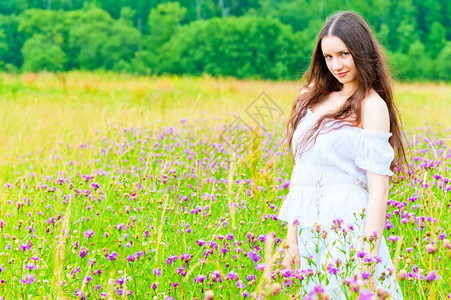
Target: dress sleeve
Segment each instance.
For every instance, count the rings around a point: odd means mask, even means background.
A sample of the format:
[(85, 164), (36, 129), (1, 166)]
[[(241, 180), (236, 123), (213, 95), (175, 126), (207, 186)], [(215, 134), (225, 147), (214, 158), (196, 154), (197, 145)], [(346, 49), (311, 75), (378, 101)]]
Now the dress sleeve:
[(390, 169), (390, 165), (394, 158), (394, 151), (388, 141), (392, 134), (391, 133), (369, 132), (362, 129), (362, 137), (358, 140), (356, 152), (357, 152), (355, 163), (359, 168), (375, 173), (383, 175), (393, 175)]

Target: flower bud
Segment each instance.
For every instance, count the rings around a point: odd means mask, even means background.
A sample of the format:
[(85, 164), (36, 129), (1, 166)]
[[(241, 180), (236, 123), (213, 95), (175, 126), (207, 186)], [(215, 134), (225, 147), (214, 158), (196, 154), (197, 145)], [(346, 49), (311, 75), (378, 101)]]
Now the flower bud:
[(430, 254), (432, 254), (436, 252), (437, 250), (437, 246), (433, 244), (427, 244), (426, 247), (426, 252)]
[(399, 280), (403, 280), (407, 278), (407, 274), (406, 270), (403, 269), (399, 271), (397, 275), (397, 276)]
[(282, 288), (280, 284), (276, 282), (274, 282), (271, 286), (271, 295), (274, 296), (278, 294), (280, 293), (278, 292), (280, 292)]
[(211, 290), (207, 290), (205, 293), (205, 300), (213, 300), (214, 298), (214, 292)]

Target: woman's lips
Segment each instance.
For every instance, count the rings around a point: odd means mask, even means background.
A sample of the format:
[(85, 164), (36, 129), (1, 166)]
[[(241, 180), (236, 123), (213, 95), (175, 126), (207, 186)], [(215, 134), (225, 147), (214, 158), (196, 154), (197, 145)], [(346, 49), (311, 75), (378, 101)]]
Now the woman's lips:
[(340, 72), (342, 73), (337, 73), (336, 76), (340, 78), (344, 77), (345, 75), (346, 77), (347, 72)]

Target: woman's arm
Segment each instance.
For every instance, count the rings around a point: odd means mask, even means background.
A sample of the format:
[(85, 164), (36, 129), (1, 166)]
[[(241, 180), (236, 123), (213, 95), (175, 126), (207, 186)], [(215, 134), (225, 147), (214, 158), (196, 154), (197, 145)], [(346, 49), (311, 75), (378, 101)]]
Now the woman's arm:
[[(294, 262), (298, 269), (299, 267), (300, 269), (300, 259), (298, 253), (297, 227), (296, 225), (289, 224), (287, 227), (286, 248), (287, 247), (284, 255), (282, 265), (286, 268), (291, 270), (293, 262)], [(292, 182), (290, 182), (289, 187), (289, 191), (291, 188)]]
[[(367, 171), (367, 175), (369, 195), (368, 196), (368, 205), (366, 213), (364, 233), (368, 240), (375, 233), (377, 234), (377, 238), (375, 242), (375, 247), (370, 248), (370, 243), (365, 243), (364, 250), (372, 256), (377, 256), (385, 225), (386, 212), (389, 187), (389, 180), (387, 175), (381, 175)], [(362, 124), (364, 129), (368, 131), (388, 133), (390, 128), (389, 114), (387, 106), (383, 100), (375, 92), (364, 101), (362, 109)]]
[(286, 242), (287, 249), (286, 249), (282, 264), (284, 267), (291, 270), (293, 262), (294, 262), (296, 267), (300, 269), (300, 261), (298, 249), (297, 232), (297, 226), (295, 225), (288, 225), (287, 233)]
[(386, 213), (388, 194), (388, 176), (367, 172), (369, 194), (368, 199), (368, 204), (365, 221), (365, 229), (364, 233), (368, 241), (376, 232), (377, 238), (374, 242), (375, 242), (371, 248), (371, 243), (367, 242), (364, 245), (364, 251), (372, 256), (378, 255), (379, 247), (385, 226)]

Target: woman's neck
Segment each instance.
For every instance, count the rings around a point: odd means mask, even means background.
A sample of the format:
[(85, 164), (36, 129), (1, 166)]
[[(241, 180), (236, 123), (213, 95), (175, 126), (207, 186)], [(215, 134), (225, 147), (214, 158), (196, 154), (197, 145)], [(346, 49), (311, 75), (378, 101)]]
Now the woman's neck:
[(356, 90), (358, 87), (358, 83), (356, 82), (349, 82), (351, 83), (344, 84), (341, 89), (341, 90), (337, 92), (337, 94), (346, 98), (350, 97)]

